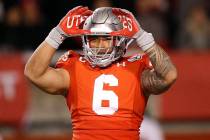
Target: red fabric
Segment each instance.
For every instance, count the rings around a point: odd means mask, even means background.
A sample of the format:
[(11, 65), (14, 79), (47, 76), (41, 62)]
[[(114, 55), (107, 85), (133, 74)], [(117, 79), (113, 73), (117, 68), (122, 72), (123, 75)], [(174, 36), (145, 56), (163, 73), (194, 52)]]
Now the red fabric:
[[(147, 98), (143, 95), (141, 90), (140, 75), (143, 70), (146, 66), (146, 56), (141, 57), (131, 62), (128, 58), (124, 58), (113, 64), (105, 69), (95, 68), (91, 67), (88, 62), (83, 62), (79, 61), (80, 56), (71, 51), (70, 51), (60, 58), (56, 66), (58, 68), (63, 68), (69, 71), (70, 77), (70, 81), (71, 85), (66, 100), (71, 114), (73, 129), (73, 140), (83, 140), (108, 139), (112, 140), (116, 139), (131, 140), (139, 139), (139, 129), (141, 121), (142, 121), (145, 108), (147, 102)], [(113, 80), (118, 79), (118, 84), (114, 86), (112, 82), (110, 83), (102, 83), (102, 90), (97, 90), (96, 94), (100, 94), (101, 97), (112, 93), (107, 93), (108, 91), (114, 93), (118, 98), (118, 110), (111, 114), (107, 115), (100, 115), (93, 107), (95, 89), (100, 89), (100, 84), (97, 85), (99, 79), (99, 83), (101, 78), (107, 78), (107, 76), (112, 76), (107, 80)], [(113, 98), (110, 98), (102, 100), (101, 105), (103, 107), (111, 106), (110, 105)]]

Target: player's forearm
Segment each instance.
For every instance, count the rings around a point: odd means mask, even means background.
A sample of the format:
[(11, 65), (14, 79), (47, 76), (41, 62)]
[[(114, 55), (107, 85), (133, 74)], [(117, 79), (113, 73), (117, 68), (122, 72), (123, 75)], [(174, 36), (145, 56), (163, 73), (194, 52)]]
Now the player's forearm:
[(172, 82), (176, 79), (177, 75), (177, 72), (175, 67), (167, 53), (159, 46), (160, 45), (155, 44), (151, 48), (145, 51), (145, 52), (149, 57), (152, 64), (156, 73), (157, 73), (157, 75), (161, 77), (167, 81), (172, 81)]
[(154, 46), (144, 52), (148, 55), (152, 64), (154, 68), (154, 71), (147, 70), (143, 72), (142, 77), (142, 79), (143, 89), (146, 94), (159, 94), (167, 90), (175, 81), (177, 77), (177, 71), (174, 65), (170, 59), (170, 58), (164, 50), (156, 44)]
[(52, 58), (56, 50), (56, 49), (52, 47), (45, 41), (43, 41), (35, 51), (30, 58), (26, 64), (24, 73), (25, 73), (26, 76), (31, 79), (40, 77), (45, 73), (48, 68)]
[(31, 57), (28, 61), (25, 68), (25, 72), (24, 72), (27, 77), (33, 81), (37, 79), (43, 75), (47, 70), (51, 61), (52, 58), (56, 50), (64, 40), (66, 37), (63, 33), (59, 26), (56, 26), (56, 27), (52, 29), (48, 36), (46, 38), (35, 51)]
[(151, 33), (147, 33), (147, 32), (141, 29), (136, 35), (137, 36), (136, 41), (138, 45), (149, 57), (154, 69), (153, 71), (149, 70), (147, 70), (143, 71), (141, 78), (142, 86), (144, 93), (148, 94), (146, 95), (153, 94), (159, 94), (165, 91), (173, 84), (177, 77), (177, 71), (175, 67), (171, 61), (170, 58), (166, 52), (160, 47), (156, 44), (153, 37)]

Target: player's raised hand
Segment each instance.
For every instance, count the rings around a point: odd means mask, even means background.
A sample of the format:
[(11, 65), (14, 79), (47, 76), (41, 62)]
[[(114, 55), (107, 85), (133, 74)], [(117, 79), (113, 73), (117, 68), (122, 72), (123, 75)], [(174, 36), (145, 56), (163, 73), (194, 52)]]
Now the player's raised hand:
[(92, 11), (87, 8), (89, 7), (78, 6), (74, 8), (67, 13), (62, 19), (58, 25), (59, 28), (68, 36), (76, 36), (84, 34), (91, 32), (86, 30), (80, 29), (82, 23), (83, 24), (87, 17), (91, 15), (92, 13)]
[(113, 15), (114, 13), (120, 20), (120, 21), (123, 25), (123, 29), (119, 31), (115, 31), (110, 34), (115, 35), (120, 35), (125, 36), (131, 38), (135, 38), (135, 34), (139, 31), (143, 29), (140, 28), (140, 26), (133, 14), (129, 11), (125, 9), (117, 8), (112, 8)]
[(58, 49), (58, 48), (67, 37), (72, 36), (78, 36), (89, 33), (91, 31), (84, 30), (80, 28), (82, 24), (83, 24), (87, 17), (91, 15), (92, 13), (92, 11), (88, 9), (88, 7), (77, 6), (68, 12), (61, 20), (58, 25), (51, 30), (49, 34), (46, 38), (45, 41), (51, 46), (56, 49)]
[(116, 31), (111, 33), (113, 36), (118, 35), (124, 36), (135, 39), (138, 46), (144, 51), (145, 51), (152, 47), (155, 43), (154, 39), (151, 33), (148, 33), (141, 28), (138, 22), (132, 13), (125, 9), (115, 8), (112, 9), (114, 15), (115, 14), (118, 17), (123, 25), (123, 29), (119, 31)]

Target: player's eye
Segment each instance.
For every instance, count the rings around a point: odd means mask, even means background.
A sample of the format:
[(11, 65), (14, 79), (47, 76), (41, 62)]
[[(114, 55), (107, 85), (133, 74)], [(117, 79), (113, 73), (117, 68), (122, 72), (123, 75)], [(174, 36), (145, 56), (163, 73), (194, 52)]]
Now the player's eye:
[(105, 37), (102, 39), (107, 40), (111, 40), (113, 38), (111, 37)]
[(96, 36), (89, 36), (88, 39), (90, 41), (97, 40), (99, 38)]

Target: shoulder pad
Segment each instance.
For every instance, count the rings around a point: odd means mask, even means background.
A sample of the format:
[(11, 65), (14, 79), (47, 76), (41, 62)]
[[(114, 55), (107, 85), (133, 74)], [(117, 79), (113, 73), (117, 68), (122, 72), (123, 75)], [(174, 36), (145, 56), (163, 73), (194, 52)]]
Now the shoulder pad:
[(62, 67), (66, 65), (68, 65), (74, 61), (76, 59), (72, 59), (70, 58), (75, 58), (79, 55), (77, 53), (71, 50), (70, 50), (66, 52), (58, 59), (58, 60), (56, 64), (57, 69), (58, 68)]
[(71, 50), (70, 50), (66, 52), (62, 55), (60, 57), (58, 60), (59, 61), (65, 61), (63, 62), (67, 61), (70, 57), (73, 57), (79, 55), (75, 52)]

